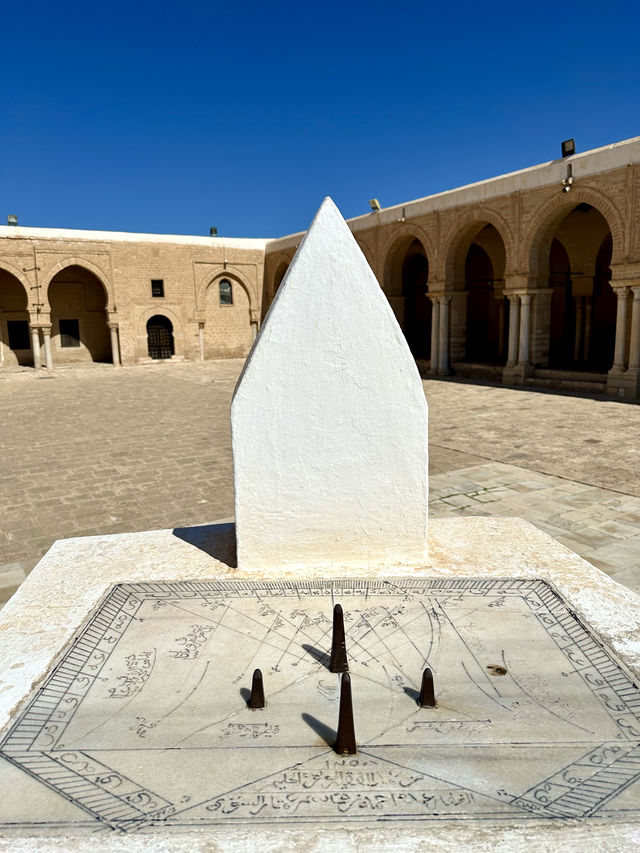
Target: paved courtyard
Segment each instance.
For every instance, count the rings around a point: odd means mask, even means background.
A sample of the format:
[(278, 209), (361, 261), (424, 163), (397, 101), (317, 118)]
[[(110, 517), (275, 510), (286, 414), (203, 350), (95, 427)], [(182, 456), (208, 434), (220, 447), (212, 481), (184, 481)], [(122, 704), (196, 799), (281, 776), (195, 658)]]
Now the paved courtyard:
[[(233, 515), (233, 490), (228, 406), (243, 361), (230, 360), (197, 364), (154, 365), (117, 369), (104, 365), (59, 369), (51, 375), (20, 371), (0, 374), (0, 602), (8, 597), (56, 538), (192, 525)], [(613, 401), (430, 379), (423, 384), (430, 404), (431, 515), (516, 515), (526, 518), (628, 586), (640, 591), (640, 406)]]

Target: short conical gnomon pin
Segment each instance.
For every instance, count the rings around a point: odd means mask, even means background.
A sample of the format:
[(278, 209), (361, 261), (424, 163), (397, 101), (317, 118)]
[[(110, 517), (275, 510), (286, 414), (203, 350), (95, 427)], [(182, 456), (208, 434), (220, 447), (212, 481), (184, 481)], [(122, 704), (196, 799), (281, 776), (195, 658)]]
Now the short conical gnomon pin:
[(356, 745), (353, 712), (350, 675), (346, 671), (342, 675), (341, 683), (340, 704), (337, 737), (336, 743), (334, 747), (335, 751), (340, 755), (356, 753)]
[(253, 709), (265, 708), (265, 702), (262, 673), (260, 669), (256, 669), (253, 674), (252, 683), (251, 694), (248, 702), (248, 706)]
[(417, 702), (422, 707), (435, 707), (436, 704), (434, 690), (433, 674), (430, 668), (426, 668), (423, 673), (420, 693)]

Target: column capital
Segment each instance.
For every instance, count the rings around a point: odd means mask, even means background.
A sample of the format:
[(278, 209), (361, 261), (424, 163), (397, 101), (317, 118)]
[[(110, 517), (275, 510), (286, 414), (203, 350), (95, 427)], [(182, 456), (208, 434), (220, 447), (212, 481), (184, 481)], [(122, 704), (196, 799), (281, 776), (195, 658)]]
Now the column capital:
[(506, 291), (505, 289), (504, 295), (509, 301), (512, 304), (519, 305), (520, 292), (514, 291)]
[(639, 299), (640, 299), (640, 283), (637, 285), (633, 285), (631, 286), (631, 290), (634, 296), (634, 300)]
[(624, 299), (628, 296), (630, 288), (629, 284), (612, 285), (612, 288), (618, 300)]
[(109, 329), (113, 329), (117, 330), (119, 329), (119, 325), (118, 321), (110, 320), (107, 321), (107, 326)]

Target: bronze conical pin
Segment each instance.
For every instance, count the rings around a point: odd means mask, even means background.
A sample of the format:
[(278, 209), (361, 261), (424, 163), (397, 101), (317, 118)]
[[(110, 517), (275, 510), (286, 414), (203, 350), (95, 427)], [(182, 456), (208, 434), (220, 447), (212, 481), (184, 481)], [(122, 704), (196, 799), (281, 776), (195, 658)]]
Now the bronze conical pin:
[(341, 688), (337, 739), (334, 748), (336, 752), (341, 755), (356, 753), (356, 744), (353, 713), (350, 676), (348, 672), (343, 672), (341, 680)]
[(336, 604), (334, 608), (333, 617), (333, 626), (332, 645), (330, 663), (330, 671), (334, 673), (340, 673), (348, 671), (348, 660), (346, 650), (343, 611), (341, 605)]
[(253, 709), (260, 709), (265, 707), (265, 701), (262, 674), (260, 669), (256, 669), (253, 674), (252, 683), (251, 694), (248, 702), (248, 706)]
[(431, 669), (426, 668), (423, 673), (420, 693), (417, 702), (422, 707), (435, 707), (436, 704), (434, 692), (434, 688), (433, 675)]

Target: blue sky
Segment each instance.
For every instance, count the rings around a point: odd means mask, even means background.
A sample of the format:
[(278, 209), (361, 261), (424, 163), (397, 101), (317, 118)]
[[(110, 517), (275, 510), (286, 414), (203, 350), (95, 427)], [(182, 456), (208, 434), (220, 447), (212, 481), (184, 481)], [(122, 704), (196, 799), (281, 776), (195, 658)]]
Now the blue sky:
[(278, 236), (305, 228), (325, 194), (332, 196), (346, 217), (368, 212), (368, 199), (376, 195), (384, 207), (559, 157), (561, 140), (574, 136), (579, 152), (640, 134), (640, 62), (636, 36), (640, 28), (640, 2), (595, 2), (392, 2), (256, 3), (178, 2), (36, 3), (4, 3), (0, 35), (3, 76), (1, 106), (0, 222), (16, 212), (22, 225), (204, 234), (215, 224), (222, 236)]

